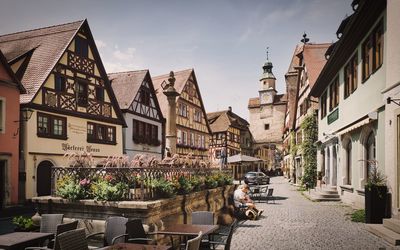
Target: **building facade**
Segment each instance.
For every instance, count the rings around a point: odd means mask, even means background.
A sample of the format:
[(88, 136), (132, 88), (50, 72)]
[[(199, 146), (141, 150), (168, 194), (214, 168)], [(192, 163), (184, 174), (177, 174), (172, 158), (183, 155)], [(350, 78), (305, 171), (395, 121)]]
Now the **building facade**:
[(248, 107), (249, 111), (249, 115), (250, 131), (254, 138), (254, 142), (255, 156), (264, 160), (264, 164), (263, 168), (268, 169), (273, 169), (280, 168), (280, 158), (283, 142), (282, 138), (283, 134), (283, 128), (285, 117), (287, 98), (286, 94), (278, 94), (275, 87), (276, 79), (272, 72), (272, 63), (267, 60), (263, 67), (263, 73), (260, 79), (260, 84), (259, 97), (249, 99)]
[(150, 74), (148, 70), (141, 70), (137, 71), (132, 71), (108, 74), (112, 87), (124, 116), (126, 122), (128, 127), (123, 128), (123, 142), (124, 154), (128, 155), (131, 159), (137, 154), (146, 154), (154, 157), (160, 160), (163, 158), (164, 148), (164, 143), (163, 138), (165, 122), (158, 102)]
[(0, 49), (0, 209), (6, 206), (18, 204), (18, 184), (19, 148), (19, 127), (20, 117), (19, 100), (20, 94), (26, 93), (26, 91), (9, 66), (6, 59)]
[[(177, 98), (176, 105), (176, 132), (177, 138), (176, 153), (182, 156), (191, 155), (207, 161), (209, 157), (208, 151), (211, 131), (208, 123), (207, 118), (196, 77), (193, 69), (186, 70), (174, 72), (175, 76), (175, 89), (180, 94)], [(166, 117), (168, 112), (168, 102), (167, 98), (163, 93), (163, 89), (167, 86), (168, 82), (169, 74), (158, 76), (152, 78), (157, 95), (158, 101), (160, 105), (163, 116)]]
[(25, 180), (23, 187), (26, 199), (35, 196), (49, 195), (51, 191), (51, 167), (67, 164), (64, 154), (80, 151), (86, 151), (96, 158), (122, 154), (122, 127), (126, 125), (116, 100), (99, 55), (87, 21), (86, 20), (43, 28), (0, 36), (0, 46), (11, 67), (28, 92), (20, 97), (21, 108), (30, 108), (34, 110), (32, 117), (21, 125), (20, 133), (22, 137), (20, 163), (20, 178)]
[(375, 165), (383, 172), (387, 169), (385, 158), (385, 102), (382, 92), (386, 86), (386, 79), (387, 61), (386, 50), (387, 28), (386, 1), (363, 1), (353, 2), (354, 13), (342, 22), (337, 32), (339, 39), (327, 53), (328, 60), (311, 91), (311, 95), (319, 98), (319, 133), (318, 169), (325, 178), (327, 185), (337, 187), (343, 201), (357, 207), (364, 207), (364, 187)]
[(227, 110), (209, 113), (208, 112), (207, 117), (212, 133), (209, 149), (211, 162), (215, 165), (221, 165), (227, 163), (222, 161), (226, 160), (227, 157), (239, 154), (252, 156), (252, 140), (251, 133), (249, 129), (249, 123), (244, 119), (232, 112), (232, 108), (230, 106)]

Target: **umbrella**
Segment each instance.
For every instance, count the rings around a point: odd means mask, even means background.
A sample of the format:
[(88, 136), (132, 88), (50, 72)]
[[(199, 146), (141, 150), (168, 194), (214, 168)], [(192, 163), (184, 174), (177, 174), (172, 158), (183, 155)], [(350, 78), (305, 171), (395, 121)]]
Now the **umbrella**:
[(232, 163), (247, 162), (259, 162), (264, 160), (258, 158), (245, 155), (239, 154), (236, 155), (227, 157), (227, 161), (228, 163)]

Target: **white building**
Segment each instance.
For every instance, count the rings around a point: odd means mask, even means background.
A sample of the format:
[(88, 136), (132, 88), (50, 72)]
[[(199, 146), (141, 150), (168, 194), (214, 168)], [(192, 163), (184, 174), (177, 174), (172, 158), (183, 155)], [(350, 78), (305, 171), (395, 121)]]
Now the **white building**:
[(123, 152), (132, 159), (135, 154), (146, 154), (161, 159), (163, 155), (163, 131), (165, 121), (161, 112), (150, 74), (148, 70), (140, 70), (138, 71), (133, 71), (114, 73), (108, 74), (111, 84), (128, 127), (123, 129)]
[(386, 43), (387, 37), (387, 28), (386, 1), (353, 1), (353, 7), (355, 12), (341, 23), (337, 32), (339, 39), (327, 52), (328, 60), (311, 91), (311, 95), (319, 98), (319, 133), (318, 137), (321, 144), (318, 156), (318, 169), (326, 179), (327, 184), (337, 188), (343, 202), (359, 207), (364, 207), (364, 187), (370, 174), (371, 166), (366, 160), (377, 160), (382, 171), (386, 171), (385, 152), (385, 100), (381, 92), (386, 88), (387, 53)]

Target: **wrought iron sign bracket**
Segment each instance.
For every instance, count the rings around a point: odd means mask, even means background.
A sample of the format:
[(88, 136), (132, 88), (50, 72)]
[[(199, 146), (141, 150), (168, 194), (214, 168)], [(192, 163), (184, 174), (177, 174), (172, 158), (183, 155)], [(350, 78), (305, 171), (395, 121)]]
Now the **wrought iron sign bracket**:
[(390, 104), (392, 102), (399, 106), (400, 106), (400, 99), (394, 99), (390, 97), (388, 97), (387, 100), (387, 104)]

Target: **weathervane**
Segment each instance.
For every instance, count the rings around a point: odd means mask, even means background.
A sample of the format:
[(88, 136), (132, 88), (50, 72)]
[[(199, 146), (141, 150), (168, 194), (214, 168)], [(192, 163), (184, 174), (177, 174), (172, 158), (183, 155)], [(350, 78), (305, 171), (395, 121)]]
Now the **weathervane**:
[(309, 43), (309, 40), (311, 39), (307, 38), (307, 35), (304, 31), (303, 38), (302, 40), (301, 38), (301, 43), (302, 41), (305, 45), (308, 41)]
[(267, 56), (267, 61), (269, 61), (269, 47), (265, 48), (268, 50), (266, 52)]

